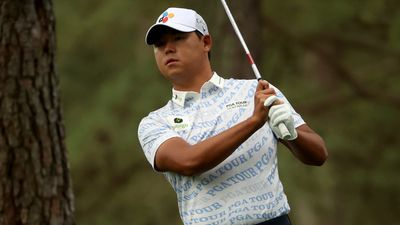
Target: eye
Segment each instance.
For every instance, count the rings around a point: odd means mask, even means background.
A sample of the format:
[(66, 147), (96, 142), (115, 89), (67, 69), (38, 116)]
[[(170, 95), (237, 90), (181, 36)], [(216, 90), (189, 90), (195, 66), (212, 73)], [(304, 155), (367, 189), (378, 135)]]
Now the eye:
[(185, 37), (183, 37), (179, 35), (178, 35), (174, 37), (174, 40), (177, 41), (181, 40)]
[(187, 36), (185, 33), (178, 33), (180, 34), (176, 34), (174, 38), (175, 41), (177, 41), (185, 39)]
[(155, 47), (157, 48), (161, 47), (165, 45), (165, 41), (163, 40), (157, 40), (154, 44)]

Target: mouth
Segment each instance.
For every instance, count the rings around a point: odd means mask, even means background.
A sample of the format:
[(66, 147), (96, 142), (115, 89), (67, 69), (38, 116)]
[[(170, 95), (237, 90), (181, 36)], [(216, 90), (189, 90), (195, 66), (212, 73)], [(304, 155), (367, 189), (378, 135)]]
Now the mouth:
[(165, 63), (165, 65), (169, 65), (169, 64), (177, 62), (179, 60), (173, 59), (168, 59)]

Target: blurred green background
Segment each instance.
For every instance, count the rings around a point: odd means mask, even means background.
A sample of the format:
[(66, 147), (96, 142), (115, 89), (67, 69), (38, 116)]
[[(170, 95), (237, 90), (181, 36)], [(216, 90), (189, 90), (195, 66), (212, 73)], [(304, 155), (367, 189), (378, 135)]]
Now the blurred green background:
[[(280, 174), (292, 208), (291, 217), (295, 225), (375, 225), (379, 224), (392, 225), (400, 224), (399, 218), (400, 206), (399, 154), (400, 70), (400, 0), (339, 0), (331, 1), (309, 0), (248, 0), (228, 2), (264, 78), (280, 88), (311, 127), (323, 136), (327, 144), (330, 155), (324, 167), (312, 167), (301, 164), (284, 147), (280, 146)], [(67, 135), (67, 144), (76, 201), (76, 221), (82, 225), (148, 225), (181, 224), (174, 192), (162, 175), (153, 172), (146, 160), (137, 139), (137, 127), (141, 118), (166, 103), (170, 96), (172, 86), (159, 74), (154, 61), (152, 48), (144, 44), (146, 30), (168, 6), (192, 7), (206, 19), (213, 38), (212, 63), (214, 70), (224, 77), (253, 78), (242, 49), (219, 1), (204, 0), (159, 1), (95, 0), (54, 0), (58, 43), (56, 65), (61, 81), (61, 91)]]

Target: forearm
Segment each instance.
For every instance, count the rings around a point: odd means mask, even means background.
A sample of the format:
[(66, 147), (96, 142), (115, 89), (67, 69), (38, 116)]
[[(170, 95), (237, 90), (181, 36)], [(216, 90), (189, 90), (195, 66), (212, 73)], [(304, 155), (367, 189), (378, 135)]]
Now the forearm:
[(191, 176), (211, 169), (223, 161), (230, 155), (262, 125), (255, 117), (251, 117), (234, 126), (212, 137), (193, 145), (191, 145), (182, 139), (178, 138), (173, 138), (162, 144), (157, 152), (156, 159), (156, 169), (160, 171), (169, 171), (188, 176)]
[(257, 122), (252, 116), (244, 121), (221, 133), (196, 144), (191, 146), (190, 149), (193, 153), (191, 157), (193, 157), (193, 173), (200, 173), (208, 170), (214, 167), (220, 163), (224, 160), (230, 155), (245, 141), (256, 131), (260, 128), (259, 122)]
[(306, 164), (311, 165), (319, 166), (323, 164), (326, 160), (328, 156), (328, 153), (324, 142), (322, 138), (309, 127), (305, 124), (297, 128), (296, 128), (298, 136), (295, 140), (291, 141), (285, 141), (281, 140), (281, 142), (287, 146), (299, 160)]

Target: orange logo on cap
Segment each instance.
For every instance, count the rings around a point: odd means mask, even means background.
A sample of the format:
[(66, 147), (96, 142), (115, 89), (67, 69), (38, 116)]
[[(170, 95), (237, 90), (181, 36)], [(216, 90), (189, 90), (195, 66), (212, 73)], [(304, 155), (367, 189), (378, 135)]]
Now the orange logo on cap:
[(173, 13), (164, 12), (158, 22), (161, 22), (166, 23), (167, 21), (175, 16)]

